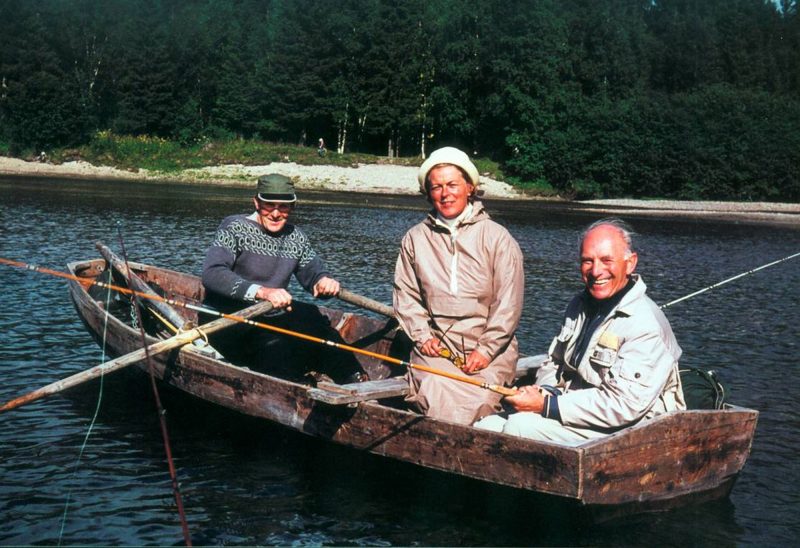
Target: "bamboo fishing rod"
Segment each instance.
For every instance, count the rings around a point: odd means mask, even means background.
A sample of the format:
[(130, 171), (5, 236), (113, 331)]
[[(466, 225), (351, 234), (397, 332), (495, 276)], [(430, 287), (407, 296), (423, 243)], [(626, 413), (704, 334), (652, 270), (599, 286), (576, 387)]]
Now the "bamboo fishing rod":
[[(374, 358), (390, 363), (444, 377), (495, 392), (505, 396), (517, 394), (517, 389), (487, 382), (399, 359), (390, 356), (283, 328), (239, 316), (223, 313), (207, 307), (196, 305), (180, 299), (168, 298), (142, 292), (93, 279), (84, 278), (71, 274), (35, 265), (12, 260), (0, 257), (0, 264), (54, 276), (80, 283), (84, 287), (96, 286), (145, 299), (153, 300), (245, 324), (301, 339), (307, 341)], [(202, 327), (197, 327), (192, 330), (203, 334)]]
[[(133, 300), (134, 308), (133, 312), (138, 324), (142, 345), (144, 349), (151, 387), (163, 441), (173, 493), (180, 520), (185, 545), (189, 548), (193, 545), (184, 507), (176, 469), (174, 461), (165, 410), (162, 404), (157, 385), (154, 365), (147, 341), (147, 334), (144, 327), (143, 316), (144, 311), (139, 298), (134, 295)], [(127, 272), (132, 276), (132, 272), (129, 266), (127, 253), (120, 226), (117, 223), (117, 231), (122, 252), (124, 266)], [(113, 275), (113, 266), (108, 270), (110, 282)]]

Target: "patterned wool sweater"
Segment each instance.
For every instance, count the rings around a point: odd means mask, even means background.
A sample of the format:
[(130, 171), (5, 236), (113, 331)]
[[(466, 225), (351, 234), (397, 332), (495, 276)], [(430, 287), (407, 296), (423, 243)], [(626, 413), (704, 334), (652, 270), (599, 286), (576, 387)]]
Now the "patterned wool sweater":
[(255, 220), (254, 215), (249, 216), (240, 214), (225, 218), (217, 229), (212, 245), (208, 249), (203, 266), (202, 281), (207, 293), (205, 302), (222, 310), (240, 309), (244, 303), (252, 302), (259, 287), (286, 288), (293, 274), (304, 289), (311, 292), (317, 281), (328, 274), (321, 259), (314, 250), (307, 236), (297, 227), (287, 223), (282, 231), (276, 234), (268, 232)]

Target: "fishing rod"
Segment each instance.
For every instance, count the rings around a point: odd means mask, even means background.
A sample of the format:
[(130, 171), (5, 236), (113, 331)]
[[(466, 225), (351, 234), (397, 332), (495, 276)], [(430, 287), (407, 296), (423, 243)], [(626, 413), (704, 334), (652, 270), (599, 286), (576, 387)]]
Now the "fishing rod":
[(685, 296), (672, 301), (661, 306), (660, 308), (663, 309), (718, 287), (738, 279), (756, 272), (778, 264), (796, 257), (800, 256), (800, 252), (799, 252), (763, 265), (714, 284)]
[[(173, 493), (180, 520), (185, 545), (189, 547), (193, 546), (183, 503), (172, 452), (166, 417), (166, 412), (162, 404), (156, 383), (155, 370), (153, 363), (153, 358), (149, 351), (146, 338), (147, 337), (144, 327), (142, 306), (138, 297), (133, 295), (134, 312), (139, 326), (140, 336), (145, 353), (150, 381), (164, 446)], [(118, 237), (126, 269), (131, 272), (128, 262), (128, 257), (119, 222), (117, 228)]]
[[(213, 309), (190, 303), (180, 299), (168, 298), (153, 294), (149, 294), (128, 288), (88, 278), (82, 278), (78, 276), (32, 264), (12, 260), (0, 257), (0, 264), (54, 276), (80, 283), (83, 287), (87, 288), (93, 285), (130, 295), (188, 309), (286, 335), (377, 359), (394, 364), (444, 377), (495, 392), (505, 396), (517, 394), (517, 389), (495, 384), (433, 368), (364, 349), (298, 332), (230, 314), (223, 313)], [(193, 328), (202, 334), (201, 326)]]

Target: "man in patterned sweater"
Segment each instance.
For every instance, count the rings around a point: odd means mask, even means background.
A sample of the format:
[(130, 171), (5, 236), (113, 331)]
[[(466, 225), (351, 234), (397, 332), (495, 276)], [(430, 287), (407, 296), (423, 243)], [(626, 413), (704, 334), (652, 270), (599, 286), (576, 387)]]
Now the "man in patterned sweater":
[[(248, 215), (240, 214), (226, 217), (217, 229), (214, 240), (207, 252), (203, 267), (202, 281), (206, 291), (205, 304), (225, 313), (238, 311), (259, 300), (269, 300), (275, 308), (272, 313), (259, 319), (265, 323), (311, 334), (323, 338), (334, 338), (338, 335), (314, 306), (294, 302), (287, 288), (292, 274), (304, 289), (316, 297), (330, 297), (339, 293), (340, 283), (330, 276), (305, 233), (287, 221), (297, 200), (292, 180), (278, 174), (269, 174), (258, 179), (256, 196), (252, 199), (256, 210)], [(295, 378), (305, 372), (295, 365), (300, 360), (306, 363), (322, 357), (305, 342), (298, 343), (287, 336), (251, 326), (240, 325), (228, 329), (212, 339), (212, 343), (231, 361), (279, 376)], [(333, 366), (325, 373), (347, 380), (361, 372), (354, 358), (344, 359), (337, 353), (320, 360)]]

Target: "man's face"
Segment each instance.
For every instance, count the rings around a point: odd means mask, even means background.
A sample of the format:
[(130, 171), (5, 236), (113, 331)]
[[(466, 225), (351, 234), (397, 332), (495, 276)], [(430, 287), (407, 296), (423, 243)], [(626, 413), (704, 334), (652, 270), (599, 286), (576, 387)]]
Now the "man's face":
[(276, 203), (264, 201), (254, 197), (254, 203), (259, 215), (259, 222), (269, 233), (278, 233), (283, 229), (292, 210), (292, 204), (284, 203)]
[(435, 209), (443, 218), (452, 219), (461, 214), (467, 206), (469, 198), (475, 187), (465, 179), (462, 173), (455, 165), (443, 165), (432, 168), (428, 175), (429, 185), (428, 196)]
[(617, 228), (607, 225), (601, 225), (590, 231), (584, 239), (581, 246), (580, 265), (582, 279), (590, 295), (597, 300), (602, 300), (610, 298), (624, 288), (627, 284), (629, 275), (633, 273), (638, 260), (636, 253), (630, 253), (623, 237)]

